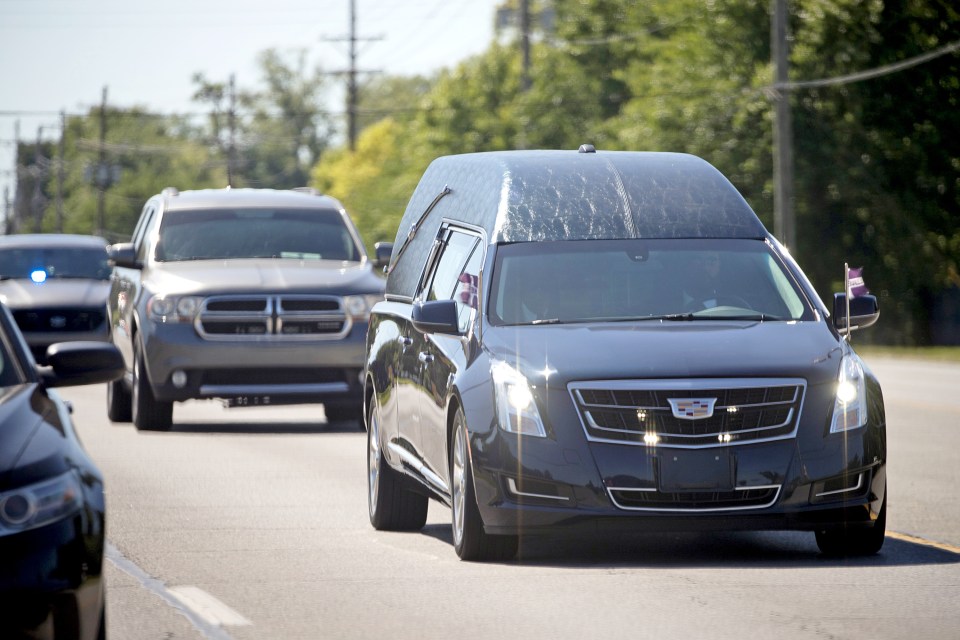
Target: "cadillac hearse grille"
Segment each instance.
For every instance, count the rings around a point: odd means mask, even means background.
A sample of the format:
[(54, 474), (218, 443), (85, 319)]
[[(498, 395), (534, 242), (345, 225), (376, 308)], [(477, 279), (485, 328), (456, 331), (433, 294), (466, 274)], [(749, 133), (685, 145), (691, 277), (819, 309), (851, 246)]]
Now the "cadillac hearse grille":
[(304, 295), (242, 296), (212, 296), (204, 301), (195, 324), (198, 333), (204, 338), (210, 340), (309, 340), (342, 338), (349, 332), (351, 325), (350, 319), (343, 309), (340, 298), (333, 296), (314, 296)]
[(796, 433), (806, 382), (798, 379), (711, 379), (707, 380), (611, 381), (570, 383), (569, 389), (579, 412), (588, 440), (644, 446), (699, 448), (715, 446), (735, 445), (793, 437)]

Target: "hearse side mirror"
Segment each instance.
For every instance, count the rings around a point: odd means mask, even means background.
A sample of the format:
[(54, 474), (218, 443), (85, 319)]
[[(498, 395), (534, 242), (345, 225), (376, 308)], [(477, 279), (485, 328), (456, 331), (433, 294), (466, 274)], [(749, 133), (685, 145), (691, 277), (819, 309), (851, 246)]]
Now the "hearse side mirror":
[(460, 335), (457, 306), (455, 300), (437, 300), (426, 302), (418, 302), (413, 305), (412, 312), (412, 323), (417, 330), (424, 333), (435, 333), (453, 335)]
[[(863, 329), (872, 325), (879, 319), (879, 310), (877, 298), (873, 295), (864, 295), (849, 299), (850, 321), (849, 330)], [(842, 331), (847, 329), (846, 315), (847, 311), (847, 302), (845, 293), (834, 293), (833, 312), (832, 317), (834, 326)]]
[(136, 258), (136, 249), (132, 243), (119, 243), (107, 247), (108, 259), (112, 265), (121, 267), (138, 269), (142, 268), (142, 264), (139, 263)]
[(378, 268), (386, 268), (389, 264), (393, 249), (393, 243), (389, 242), (378, 242), (374, 244), (375, 252), (375, 258), (374, 265)]

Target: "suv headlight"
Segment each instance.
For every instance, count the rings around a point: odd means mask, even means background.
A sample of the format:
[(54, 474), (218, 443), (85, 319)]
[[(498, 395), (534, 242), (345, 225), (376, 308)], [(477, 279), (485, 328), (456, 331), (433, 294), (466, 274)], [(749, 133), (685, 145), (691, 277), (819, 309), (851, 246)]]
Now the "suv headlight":
[(491, 367), (491, 374), (493, 379), (500, 427), (506, 431), (523, 435), (547, 437), (534, 397), (527, 380), (520, 372), (504, 361), (495, 361)]
[(155, 295), (147, 301), (147, 312), (150, 319), (156, 322), (164, 323), (173, 322), (193, 322), (202, 302), (202, 298), (195, 296), (175, 296)]
[(867, 421), (866, 388), (863, 364), (859, 357), (854, 354), (850, 354), (843, 357), (839, 370), (833, 417), (829, 433), (837, 433), (858, 428), (864, 426)]
[(355, 321), (365, 321), (369, 319), (370, 312), (375, 304), (384, 299), (382, 295), (376, 294), (366, 294), (364, 295), (349, 295), (343, 297), (343, 306), (346, 313)]
[(70, 471), (54, 478), (9, 491), (0, 493), (0, 536), (13, 534), (40, 527), (67, 517), (79, 510), (82, 504), (82, 489), (77, 473)]

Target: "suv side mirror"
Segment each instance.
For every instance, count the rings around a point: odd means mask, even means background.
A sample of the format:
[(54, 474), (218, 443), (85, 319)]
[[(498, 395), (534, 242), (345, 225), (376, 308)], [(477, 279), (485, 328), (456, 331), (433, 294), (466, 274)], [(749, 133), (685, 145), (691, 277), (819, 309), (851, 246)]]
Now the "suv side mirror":
[(111, 264), (115, 266), (138, 269), (143, 267), (136, 259), (136, 251), (135, 246), (131, 243), (119, 243), (107, 247), (108, 258)]
[[(865, 328), (874, 324), (879, 319), (879, 310), (877, 298), (872, 295), (865, 295), (849, 299), (850, 318), (849, 329), (853, 330)], [(833, 314), (833, 325), (839, 330), (847, 330), (846, 316), (847, 310), (847, 302), (845, 293), (834, 293)]]
[(437, 300), (426, 302), (418, 302), (413, 305), (412, 312), (412, 323), (417, 330), (423, 333), (435, 333), (453, 335), (460, 335), (457, 306), (455, 300)]
[(375, 258), (374, 265), (378, 268), (384, 268), (388, 266), (390, 261), (393, 249), (393, 243), (389, 242), (378, 242), (374, 244), (375, 252)]

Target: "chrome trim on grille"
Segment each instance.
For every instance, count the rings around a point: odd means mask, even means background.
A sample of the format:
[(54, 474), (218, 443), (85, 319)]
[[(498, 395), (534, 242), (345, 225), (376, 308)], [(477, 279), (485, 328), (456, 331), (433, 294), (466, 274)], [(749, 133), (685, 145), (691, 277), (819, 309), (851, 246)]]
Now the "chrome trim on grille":
[(607, 487), (608, 496), (615, 506), (623, 510), (636, 511), (663, 512), (690, 513), (721, 512), (755, 510), (768, 508), (774, 505), (779, 497), (782, 485), (763, 485), (739, 487), (735, 487), (735, 491), (775, 490), (772, 499), (765, 503), (741, 506), (693, 508), (675, 507), (642, 507), (626, 506), (617, 501), (614, 494), (615, 491), (624, 492), (657, 492), (657, 489), (647, 488)]
[(349, 391), (349, 385), (345, 382), (336, 382), (332, 383), (300, 384), (265, 385), (201, 385), (198, 392), (204, 396), (220, 397), (225, 396), (273, 396), (310, 395), (330, 393), (345, 393)]
[[(633, 446), (649, 446), (696, 449), (723, 446), (734, 446), (794, 438), (798, 430), (807, 381), (797, 378), (704, 378), (697, 379), (623, 380), (570, 382), (568, 388), (588, 441)], [(681, 421), (673, 416), (668, 399), (707, 395), (718, 394), (714, 415), (708, 418)], [(624, 428), (608, 424), (602, 426), (594, 415), (604, 413), (617, 414), (610, 419), (620, 421)], [(645, 444), (643, 437), (648, 434), (657, 434), (656, 445)], [(763, 418), (777, 420), (772, 424), (763, 423)], [(746, 402), (736, 403), (739, 394)], [(748, 417), (755, 422), (743, 422)], [(637, 422), (633, 429), (630, 421)]]
[[(248, 295), (233, 294), (209, 297), (204, 300), (194, 322), (195, 329), (202, 339), (213, 341), (310, 341), (343, 339), (352, 329), (352, 319), (345, 311), (341, 297), (336, 296), (297, 294)], [(298, 309), (284, 308), (285, 301), (290, 307), (315, 305), (316, 309)], [(218, 327), (225, 330), (221, 333), (214, 331)], [(236, 325), (233, 332), (228, 332), (232, 325)], [(210, 307), (227, 307), (219, 309)]]
[(862, 472), (857, 477), (857, 484), (852, 487), (836, 490), (817, 493), (814, 496), (818, 498), (833, 495), (858, 491), (862, 487), (864, 475)]

